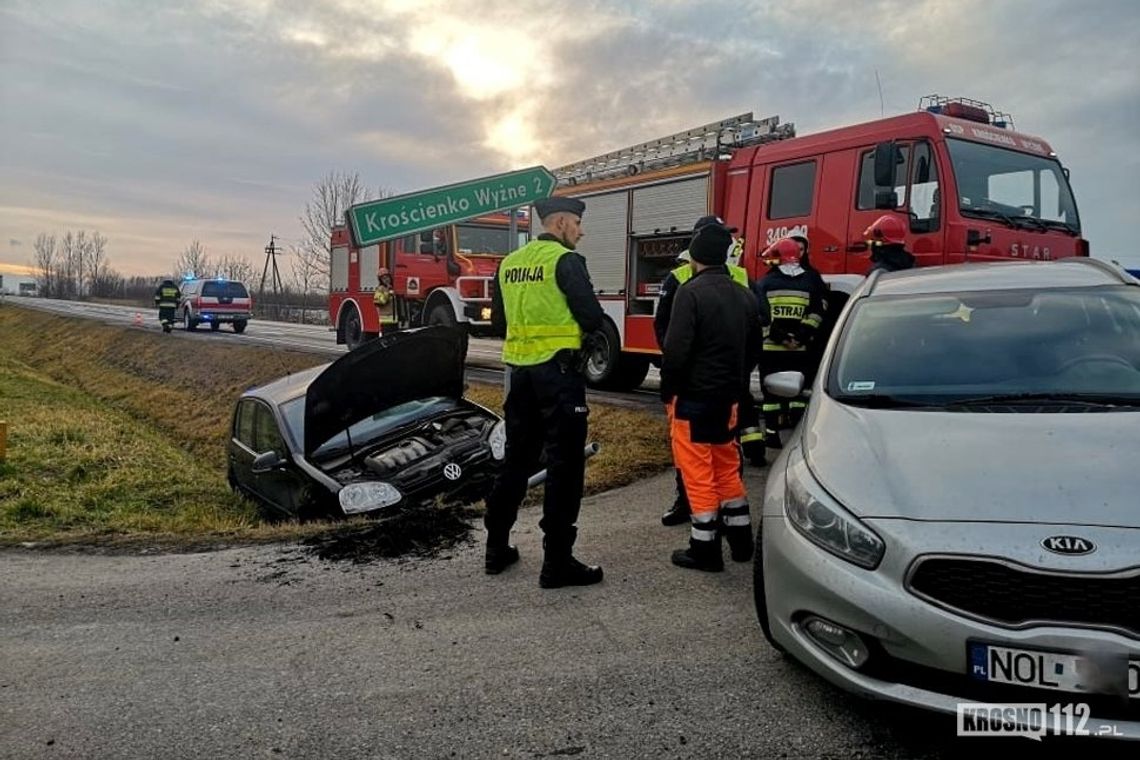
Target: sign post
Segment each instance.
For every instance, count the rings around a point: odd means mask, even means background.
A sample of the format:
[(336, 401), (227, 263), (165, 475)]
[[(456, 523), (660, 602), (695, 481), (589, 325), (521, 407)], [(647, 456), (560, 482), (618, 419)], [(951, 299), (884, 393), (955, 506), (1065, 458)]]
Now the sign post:
[(356, 245), (362, 247), (388, 240), (414, 234), (488, 213), (525, 206), (550, 196), (556, 184), (556, 179), (544, 166), (534, 166), (526, 169), (364, 203), (353, 206), (347, 212), (350, 229)]

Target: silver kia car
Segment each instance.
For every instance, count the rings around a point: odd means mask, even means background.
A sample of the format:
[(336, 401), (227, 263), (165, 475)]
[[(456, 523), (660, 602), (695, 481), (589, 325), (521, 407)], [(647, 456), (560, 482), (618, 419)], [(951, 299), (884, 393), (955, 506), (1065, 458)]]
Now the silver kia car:
[[(770, 642), (840, 687), (870, 697), (960, 716), (960, 703), (1075, 705), (1072, 728), (1140, 739), (1140, 281), (1103, 261), (1074, 259), (1064, 261), (969, 264), (872, 275), (851, 295), (824, 352), (806, 413), (769, 472), (758, 535), (753, 589), (760, 626)], [(783, 396), (799, 394), (804, 381), (798, 372), (766, 377), (766, 392)]]

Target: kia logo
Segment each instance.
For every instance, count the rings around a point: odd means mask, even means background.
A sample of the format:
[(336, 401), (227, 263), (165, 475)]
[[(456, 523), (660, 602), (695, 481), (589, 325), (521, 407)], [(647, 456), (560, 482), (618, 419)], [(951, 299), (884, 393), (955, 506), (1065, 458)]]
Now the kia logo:
[(1066, 555), (1083, 555), (1093, 553), (1096, 549), (1096, 545), (1090, 540), (1074, 536), (1059, 535), (1048, 537), (1042, 540), (1041, 544), (1044, 549), (1056, 553)]
[(444, 477), (452, 481), (458, 480), (462, 474), (462, 470), (460, 466), (454, 463), (450, 463), (444, 466), (443, 471)]

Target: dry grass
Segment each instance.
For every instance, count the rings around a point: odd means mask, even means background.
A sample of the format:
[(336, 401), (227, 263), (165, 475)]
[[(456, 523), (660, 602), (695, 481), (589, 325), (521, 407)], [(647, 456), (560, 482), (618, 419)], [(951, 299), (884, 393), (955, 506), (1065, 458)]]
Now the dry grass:
[[(37, 539), (72, 540), (96, 537), (161, 537), (262, 541), (294, 538), (318, 533), (323, 526), (260, 525), (251, 506), (229, 494), (224, 482), (225, 448), (234, 401), (244, 389), (326, 361), (315, 354), (257, 347), (226, 345), (60, 317), (10, 306), (0, 307), (0, 418), (9, 420), (9, 461), (0, 467), (0, 542)], [(586, 494), (609, 490), (671, 466), (664, 417), (596, 404), (591, 406), (590, 437), (603, 447), (587, 466)], [(501, 388), (472, 384), (467, 396), (501, 413)]]

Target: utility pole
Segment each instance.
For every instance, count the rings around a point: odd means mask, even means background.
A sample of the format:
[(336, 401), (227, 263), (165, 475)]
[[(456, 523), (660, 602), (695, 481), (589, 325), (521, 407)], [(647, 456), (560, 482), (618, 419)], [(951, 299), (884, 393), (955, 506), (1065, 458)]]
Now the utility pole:
[(266, 280), (269, 275), (270, 266), (272, 266), (272, 285), (274, 297), (274, 317), (279, 318), (280, 305), (279, 301), (281, 293), (284, 289), (279, 270), (276, 257), (280, 249), (275, 244), (275, 235), (271, 234), (270, 242), (265, 248), (266, 257), (259, 289), (259, 299), (264, 303), (265, 288)]

